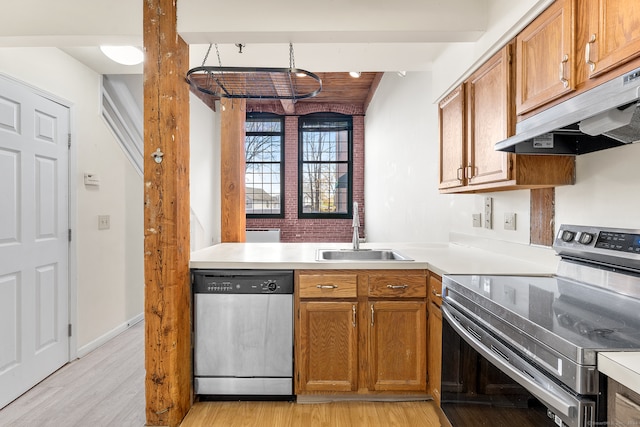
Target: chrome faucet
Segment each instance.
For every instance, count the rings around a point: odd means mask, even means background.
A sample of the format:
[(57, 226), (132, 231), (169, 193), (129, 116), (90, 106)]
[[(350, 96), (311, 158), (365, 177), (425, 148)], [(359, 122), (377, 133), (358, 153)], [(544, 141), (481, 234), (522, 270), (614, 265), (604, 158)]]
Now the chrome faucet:
[(353, 250), (355, 251), (359, 250), (359, 245), (360, 241), (359, 236), (359, 230), (360, 224), (358, 210), (358, 203), (354, 201), (353, 206), (353, 220), (352, 224), (353, 230)]

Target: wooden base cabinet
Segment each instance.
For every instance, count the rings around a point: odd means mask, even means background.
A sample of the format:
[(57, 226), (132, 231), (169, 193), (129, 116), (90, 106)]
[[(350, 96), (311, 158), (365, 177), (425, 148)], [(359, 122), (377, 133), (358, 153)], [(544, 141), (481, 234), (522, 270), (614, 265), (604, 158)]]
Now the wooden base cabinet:
[(426, 303), (422, 301), (376, 301), (369, 303), (369, 360), (371, 383), (369, 388), (378, 391), (419, 391), (426, 390)]
[(609, 378), (608, 381), (608, 425), (615, 426), (636, 426), (640, 425), (640, 394)]
[(431, 302), (429, 305), (429, 314), (428, 323), (429, 327), (428, 342), (429, 356), (428, 361), (429, 383), (429, 390), (435, 402), (440, 406), (441, 396), (441, 375), (442, 353), (441, 349), (442, 345), (442, 315), (440, 307)]
[(296, 272), (297, 313), (295, 327), (296, 394), (348, 394), (352, 393), (427, 394), (427, 339), (426, 272), (422, 270), (364, 270), (324, 271), (314, 270)]
[(442, 282), (441, 277), (433, 273), (429, 273), (428, 284), (428, 297), (429, 301), (428, 318), (428, 367), (429, 391), (435, 401), (439, 406), (441, 401), (442, 373), (442, 315), (440, 306), (442, 301)]
[(299, 337), (301, 341), (298, 345), (299, 350), (296, 359), (299, 376), (298, 383), (301, 389), (309, 391), (357, 391), (358, 353), (358, 339), (356, 318), (357, 314), (357, 302), (318, 301), (300, 303)]

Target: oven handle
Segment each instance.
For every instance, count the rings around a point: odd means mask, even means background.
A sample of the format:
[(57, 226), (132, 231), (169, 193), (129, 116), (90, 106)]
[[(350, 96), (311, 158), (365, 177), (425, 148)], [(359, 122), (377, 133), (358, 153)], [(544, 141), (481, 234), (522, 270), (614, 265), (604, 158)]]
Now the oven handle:
[(487, 359), (491, 363), (498, 367), (515, 381), (528, 390), (535, 396), (548, 404), (567, 417), (571, 417), (577, 409), (575, 404), (559, 395), (543, 388), (520, 371), (515, 368), (488, 349), (474, 336), (460, 325), (455, 319), (447, 307), (443, 304), (441, 307), (442, 313), (451, 327), (477, 351)]

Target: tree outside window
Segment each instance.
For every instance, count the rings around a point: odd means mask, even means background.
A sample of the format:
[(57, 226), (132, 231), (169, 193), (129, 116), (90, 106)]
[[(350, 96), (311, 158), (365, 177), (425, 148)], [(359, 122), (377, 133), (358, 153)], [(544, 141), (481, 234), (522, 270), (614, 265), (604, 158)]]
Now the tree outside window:
[(282, 117), (271, 114), (248, 114), (245, 123), (245, 180), (246, 214), (250, 217), (283, 217), (283, 192), (283, 148), (284, 134)]
[(300, 158), (299, 175), (299, 218), (314, 218), (318, 217), (329, 218), (348, 218), (351, 214), (352, 188), (352, 117), (340, 114), (313, 114), (299, 118), (299, 154)]

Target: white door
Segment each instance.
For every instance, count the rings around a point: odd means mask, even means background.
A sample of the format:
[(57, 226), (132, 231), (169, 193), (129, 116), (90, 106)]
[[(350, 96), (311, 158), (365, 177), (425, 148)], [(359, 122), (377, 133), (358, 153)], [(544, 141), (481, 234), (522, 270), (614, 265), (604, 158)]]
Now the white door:
[(69, 361), (68, 310), (69, 285), (68, 280), (68, 162), (69, 108), (35, 93), (27, 87), (0, 76), (0, 409)]

